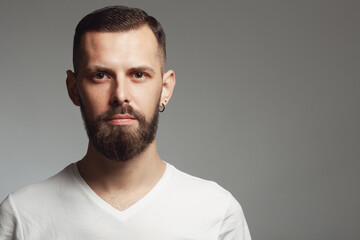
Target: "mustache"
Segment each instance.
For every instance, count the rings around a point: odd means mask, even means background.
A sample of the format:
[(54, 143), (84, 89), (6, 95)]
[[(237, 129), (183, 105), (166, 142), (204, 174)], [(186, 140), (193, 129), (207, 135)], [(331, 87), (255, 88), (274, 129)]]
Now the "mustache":
[(123, 105), (119, 106), (115, 106), (110, 108), (110, 109), (103, 113), (98, 116), (97, 121), (99, 122), (104, 121), (108, 121), (112, 119), (114, 115), (121, 114), (126, 114), (130, 115), (136, 119), (140, 121), (145, 120), (145, 116), (141, 113), (137, 111), (134, 110), (132, 106), (128, 105)]

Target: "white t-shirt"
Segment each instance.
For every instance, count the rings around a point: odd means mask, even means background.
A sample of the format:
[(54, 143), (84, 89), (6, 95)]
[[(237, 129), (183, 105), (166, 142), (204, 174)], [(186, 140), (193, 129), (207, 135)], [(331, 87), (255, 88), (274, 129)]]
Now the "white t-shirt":
[(100, 198), (87, 184), (78, 173), (77, 165), (73, 163), (56, 175), (44, 181), (21, 189), (9, 195), (0, 205), (0, 240), (61, 240), (65, 239), (82, 240), (161, 240), (216, 240), (220, 239), (233, 240), (251, 240), (249, 230), (240, 205), (230, 193), (215, 183), (191, 176), (178, 170), (168, 163), (165, 173), (153, 189), (139, 201), (124, 211), (119, 211)]

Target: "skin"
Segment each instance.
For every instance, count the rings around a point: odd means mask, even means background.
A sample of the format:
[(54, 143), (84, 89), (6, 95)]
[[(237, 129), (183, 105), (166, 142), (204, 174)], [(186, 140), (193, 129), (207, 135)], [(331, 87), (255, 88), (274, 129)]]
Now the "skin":
[[(76, 75), (68, 69), (66, 82), (69, 95), (74, 105), (79, 106), (79, 98), (81, 98), (86, 112), (89, 118), (94, 120), (97, 116), (106, 111), (116, 103), (131, 105), (136, 110), (143, 114), (148, 122), (154, 114), (154, 109), (162, 104), (167, 105), (172, 95), (175, 84), (175, 75), (173, 70), (162, 72), (162, 61), (156, 38), (148, 26), (144, 25), (138, 29), (125, 32), (86, 32), (82, 39), (83, 57), (79, 64), (79, 71)], [(141, 154), (125, 162), (119, 162), (108, 159), (96, 150), (89, 141), (87, 153), (78, 164), (78, 168), (81, 175), (91, 188), (104, 200), (120, 211), (127, 209), (148, 193), (160, 179), (165, 171), (166, 165), (161, 159), (158, 153), (155, 139)], [(125, 125), (135, 130), (139, 126), (138, 121), (130, 116), (116, 116), (123, 119), (110, 121), (106, 124)]]

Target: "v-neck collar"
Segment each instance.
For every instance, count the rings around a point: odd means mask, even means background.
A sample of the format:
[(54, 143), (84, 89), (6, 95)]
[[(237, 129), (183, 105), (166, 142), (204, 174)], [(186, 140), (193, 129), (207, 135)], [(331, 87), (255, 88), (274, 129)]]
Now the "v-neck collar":
[(158, 195), (170, 174), (171, 165), (166, 162), (166, 168), (163, 175), (153, 188), (144, 196), (139, 200), (128, 208), (121, 211), (115, 208), (108, 203), (95, 193), (82, 177), (79, 172), (76, 162), (72, 164), (72, 172), (75, 178), (86, 195), (97, 205), (105, 211), (116, 217), (120, 220), (123, 221), (127, 219), (149, 203), (157, 195)]

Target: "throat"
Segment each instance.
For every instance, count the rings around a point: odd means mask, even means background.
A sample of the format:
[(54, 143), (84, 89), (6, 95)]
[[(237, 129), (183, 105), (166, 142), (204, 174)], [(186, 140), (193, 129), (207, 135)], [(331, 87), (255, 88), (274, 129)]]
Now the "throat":
[(166, 163), (161, 160), (158, 161), (146, 166), (144, 171), (144, 162), (143, 162), (137, 166), (135, 165), (125, 171), (118, 172), (104, 171), (108, 174), (97, 174), (91, 171), (94, 174), (89, 174), (88, 170), (95, 169), (93, 168), (81, 168), (81, 161), (78, 165), (80, 174), (88, 185), (101, 199), (114, 208), (120, 211), (124, 211), (134, 205), (152, 191), (152, 190), (162, 178), (166, 170)]
[(104, 199), (103, 200), (114, 208), (120, 211), (123, 211), (129, 208), (135, 204), (139, 201), (151, 191), (147, 191), (149, 192), (130, 193), (126, 194), (122, 193), (114, 194), (98, 194), (100, 198)]

